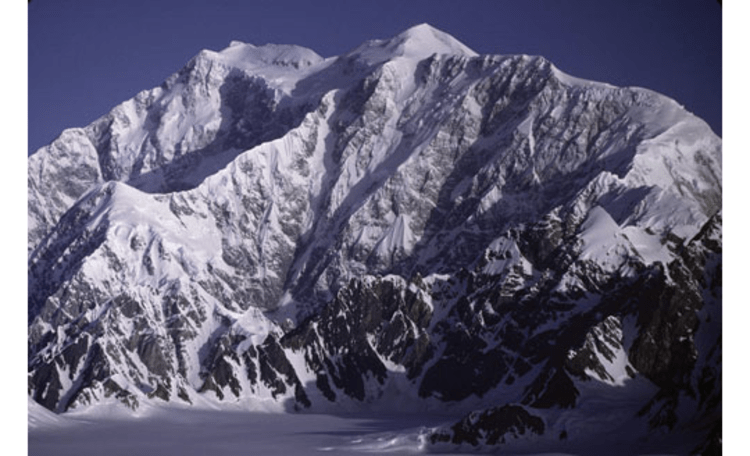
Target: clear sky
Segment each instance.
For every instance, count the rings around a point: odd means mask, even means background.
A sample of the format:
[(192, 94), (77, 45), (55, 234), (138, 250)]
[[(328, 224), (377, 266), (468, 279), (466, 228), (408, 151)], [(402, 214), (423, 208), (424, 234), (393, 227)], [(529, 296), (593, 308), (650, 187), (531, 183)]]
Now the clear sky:
[(304, 45), (325, 57), (344, 53), (368, 39), (389, 37), (423, 21), (450, 34), (480, 53), (543, 55), (564, 71), (578, 77), (608, 82), (615, 85), (648, 87), (671, 97), (705, 120), (721, 136), (721, 8), (717, 0), (277, 0), (32, 0), (28, 6), (29, 70), (28, 75), (29, 153), (50, 142), (66, 127), (83, 127), (141, 90), (157, 86), (202, 49), (221, 50), (233, 39), (255, 44), (282, 43)]

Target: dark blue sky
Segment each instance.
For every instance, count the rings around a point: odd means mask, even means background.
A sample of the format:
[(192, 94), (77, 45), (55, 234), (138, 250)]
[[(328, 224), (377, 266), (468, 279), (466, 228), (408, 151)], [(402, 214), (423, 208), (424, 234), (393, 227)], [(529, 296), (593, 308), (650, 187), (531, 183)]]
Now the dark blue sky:
[(716, 0), (325, 0), (312, 1), (288, 0), (255, 1), (241, 0), (34, 0), (28, 5), (29, 69), (29, 153), (50, 142), (65, 128), (84, 126), (143, 89), (155, 87), (202, 49), (221, 50), (234, 39), (255, 44), (288, 43), (307, 46), (325, 57), (340, 54), (368, 39), (389, 37), (413, 25), (426, 22), (458, 38), (479, 53), (544, 55), (563, 71), (582, 78), (604, 81), (617, 85), (646, 87), (670, 96), (707, 121), (721, 136), (721, 8)]

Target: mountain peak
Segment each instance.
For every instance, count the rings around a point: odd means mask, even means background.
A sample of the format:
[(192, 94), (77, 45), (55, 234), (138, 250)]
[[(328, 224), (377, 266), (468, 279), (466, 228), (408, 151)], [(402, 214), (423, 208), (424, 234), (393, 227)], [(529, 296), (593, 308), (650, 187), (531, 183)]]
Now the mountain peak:
[(406, 51), (417, 52), (424, 51), (451, 54), (463, 54), (469, 56), (475, 56), (478, 54), (452, 36), (423, 22), (408, 29), (395, 37), (394, 40), (399, 40), (404, 46)]
[(397, 57), (423, 59), (435, 54), (463, 55), (463, 56), (471, 57), (479, 55), (467, 46), (452, 36), (425, 23), (413, 26), (389, 39), (368, 41), (354, 50), (350, 55), (356, 55), (371, 63), (376, 63)]
[(456, 40), (452, 36), (434, 27), (427, 23), (420, 23), (409, 28), (397, 35), (397, 37), (403, 37), (415, 39), (423, 38), (445, 40)]

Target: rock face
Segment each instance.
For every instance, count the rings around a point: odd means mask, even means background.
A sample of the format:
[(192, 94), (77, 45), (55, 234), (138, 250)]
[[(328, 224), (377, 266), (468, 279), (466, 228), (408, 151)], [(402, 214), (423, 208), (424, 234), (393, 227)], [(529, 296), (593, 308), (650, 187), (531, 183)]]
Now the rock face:
[(114, 398), (135, 409), (143, 401), (271, 401), (293, 408), (360, 405), (387, 407), (404, 400), (430, 408), (485, 409), (434, 435), (434, 442), (498, 445), (513, 437), (559, 432), (560, 410), (577, 411), (595, 385), (636, 405), (631, 414), (655, 429), (677, 430), (696, 422), (721, 423), (721, 142), (704, 123), (664, 96), (642, 89), (613, 87), (567, 76), (541, 57), (478, 55), (452, 37), (424, 24), (390, 39), (370, 41), (344, 55), (326, 59), (303, 47), (235, 43), (221, 52), (203, 51), (158, 88), (142, 92), (85, 128), (68, 130), (29, 158), (29, 396), (58, 413)]
[(488, 410), (481, 413), (471, 413), (451, 428), (452, 433), (436, 432), (430, 435), (430, 443), (434, 444), (442, 442), (449, 442), (455, 445), (468, 444), (475, 447), (481, 444), (492, 446), (506, 443), (507, 439), (514, 439), (527, 434), (543, 435), (545, 427), (543, 420), (530, 414), (522, 407), (515, 405), (505, 405), (505, 406)]

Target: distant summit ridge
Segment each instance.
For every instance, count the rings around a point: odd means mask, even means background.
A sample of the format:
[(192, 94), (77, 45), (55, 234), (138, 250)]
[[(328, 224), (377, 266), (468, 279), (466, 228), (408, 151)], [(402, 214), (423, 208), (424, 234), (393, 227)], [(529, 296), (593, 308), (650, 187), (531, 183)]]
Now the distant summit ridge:
[(668, 98), (646, 89), (616, 87), (566, 76), (544, 58), (521, 55), (479, 55), (444, 32), (423, 23), (389, 39), (369, 41), (340, 56), (324, 58), (300, 46), (233, 44), (220, 52), (202, 51), (159, 87), (143, 91), (88, 126), (67, 130), (28, 159), (28, 394), (33, 401), (56, 413), (110, 403), (131, 408), (172, 403), (199, 406), (328, 411), (375, 410), (467, 414), (458, 422), (427, 431), (420, 437), (431, 449), (498, 449), (520, 453), (535, 447), (585, 449), (597, 436), (606, 435), (626, 454), (663, 451), (673, 443), (681, 455), (720, 444), (721, 415), (722, 227), (722, 142), (705, 123)]
[(304, 47), (293, 45), (268, 44), (261, 46), (255, 46), (251, 44), (247, 44), (237, 41), (232, 41), (229, 47), (217, 53), (230, 61), (244, 61), (250, 63), (260, 63), (283, 66), (291, 66), (297, 68), (310, 66), (321, 62), (323, 58), (313, 51)]

